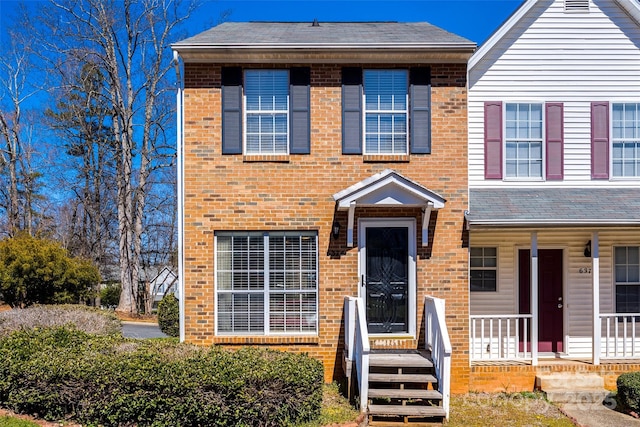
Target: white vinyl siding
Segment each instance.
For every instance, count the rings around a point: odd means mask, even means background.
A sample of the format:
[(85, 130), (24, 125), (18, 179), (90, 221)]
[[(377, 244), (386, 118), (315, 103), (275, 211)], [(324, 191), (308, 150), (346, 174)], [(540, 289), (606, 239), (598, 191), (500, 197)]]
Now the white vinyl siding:
[(244, 98), (245, 108), (245, 154), (288, 154), (289, 136), (289, 76), (287, 70), (245, 70), (245, 90)]
[(592, 101), (627, 102), (640, 102), (640, 28), (613, 0), (591, 2), (589, 13), (565, 13), (563, 0), (539, 2), (490, 50), (469, 71), (469, 184), (470, 188), (512, 186), (514, 182), (484, 178), (484, 101), (521, 102), (561, 102), (564, 106), (564, 180), (535, 180), (518, 182), (519, 186), (543, 186), (548, 187), (573, 185), (586, 186), (637, 186), (637, 179), (591, 180), (591, 136), (590, 105)]
[(407, 70), (364, 70), (363, 80), (364, 84), (364, 102), (365, 154), (407, 154), (408, 150), (408, 74)]
[(221, 334), (296, 334), (317, 332), (317, 310), (318, 304), (317, 271), (318, 265), (317, 232), (272, 232), (270, 233), (219, 233), (216, 237), (216, 271), (217, 331)]
[(612, 108), (612, 173), (613, 177), (640, 177), (640, 104), (636, 103), (613, 103)]
[[(577, 357), (589, 357), (591, 353), (592, 319), (592, 289), (591, 258), (584, 256), (585, 245), (592, 237), (590, 231), (574, 231), (567, 229), (555, 229), (551, 231), (538, 231), (538, 248), (543, 249), (563, 249), (565, 254), (563, 283), (564, 315), (564, 332), (568, 338), (565, 353)], [(473, 231), (470, 237), (470, 246), (475, 247), (497, 247), (498, 280), (499, 286), (497, 292), (471, 292), (470, 297), (470, 315), (493, 314), (518, 314), (519, 287), (518, 282), (518, 250), (530, 248), (531, 233), (527, 231), (492, 231)], [(599, 232), (600, 250), (600, 313), (616, 313), (616, 297), (614, 247), (640, 246), (640, 232), (622, 228), (617, 228)]]

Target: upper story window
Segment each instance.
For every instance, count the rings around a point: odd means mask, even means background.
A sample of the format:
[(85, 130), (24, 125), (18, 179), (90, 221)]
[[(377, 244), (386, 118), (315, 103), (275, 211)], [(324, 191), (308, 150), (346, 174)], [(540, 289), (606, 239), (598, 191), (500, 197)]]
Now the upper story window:
[(485, 179), (552, 180), (562, 180), (564, 176), (564, 104), (557, 102), (533, 103), (504, 103), (500, 101), (486, 101), (484, 105), (484, 145)]
[(429, 67), (414, 67), (407, 69), (364, 69), (357, 67), (344, 67), (342, 71), (342, 154), (389, 155), (431, 154), (431, 79)]
[(223, 67), (221, 71), (222, 115), (222, 154), (235, 154), (276, 156), (291, 154), (310, 154), (310, 67), (293, 67), (286, 69), (248, 69), (244, 70), (240, 67)]
[(407, 154), (408, 142), (408, 75), (407, 70), (364, 70), (364, 79), (365, 154)]
[(289, 126), (289, 74), (287, 70), (245, 70), (245, 154), (288, 154)]
[(506, 148), (505, 152), (506, 176), (511, 178), (542, 178), (543, 127), (542, 110), (542, 105), (533, 103), (507, 103), (505, 117), (505, 134)]
[(613, 177), (640, 177), (640, 103), (614, 103), (612, 106), (612, 173)]

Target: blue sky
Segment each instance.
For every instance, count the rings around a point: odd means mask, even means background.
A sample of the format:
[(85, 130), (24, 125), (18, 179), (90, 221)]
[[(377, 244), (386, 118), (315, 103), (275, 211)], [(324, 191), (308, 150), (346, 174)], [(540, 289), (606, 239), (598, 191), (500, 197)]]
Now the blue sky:
[(202, 13), (198, 14), (201, 22), (207, 27), (215, 25), (221, 10), (231, 10), (229, 21), (313, 21), (314, 17), (321, 21), (385, 21), (418, 22), (425, 21), (467, 38), (480, 44), (523, 3), (523, 0), (390, 0), (292, 0), (284, 1), (262, 0), (241, 0), (205, 1)]
[[(311, 21), (316, 18), (320, 21), (385, 21), (418, 22), (425, 21), (467, 38), (480, 44), (525, 0), (346, 0), (289, 0), (285, 1), (269, 0), (201, 0), (203, 5), (199, 12), (192, 17), (189, 24), (189, 35), (193, 35), (219, 23), (222, 10), (231, 11), (226, 20), (235, 21)], [(19, 2), (11, 0), (0, 0), (0, 33), (2, 33), (17, 6)], [(37, 7), (38, 3), (44, 4), (46, 0), (26, 0), (31, 5)]]

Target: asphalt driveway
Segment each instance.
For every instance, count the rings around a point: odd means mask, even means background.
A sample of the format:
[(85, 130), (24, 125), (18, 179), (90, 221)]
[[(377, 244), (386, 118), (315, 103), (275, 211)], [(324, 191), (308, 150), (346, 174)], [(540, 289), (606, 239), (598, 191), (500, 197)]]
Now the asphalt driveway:
[(124, 321), (122, 323), (122, 332), (123, 336), (130, 338), (137, 338), (141, 339), (154, 338), (165, 338), (169, 336), (160, 331), (159, 326), (155, 323), (134, 322)]

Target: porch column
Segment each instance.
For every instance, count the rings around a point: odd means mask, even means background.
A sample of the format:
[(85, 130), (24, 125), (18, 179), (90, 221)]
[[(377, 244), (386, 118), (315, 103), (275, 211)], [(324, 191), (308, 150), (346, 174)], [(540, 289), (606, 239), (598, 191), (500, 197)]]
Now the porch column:
[(599, 235), (597, 231), (592, 232), (591, 244), (592, 264), (591, 274), (592, 278), (593, 324), (592, 353), (592, 362), (595, 366), (600, 364), (601, 334), (601, 325), (599, 303)]
[(539, 289), (538, 276), (538, 253), (537, 232), (532, 232), (531, 235), (531, 294), (530, 298), (531, 304), (531, 308), (530, 306), (532, 316), (531, 321), (531, 343), (532, 365), (537, 367), (538, 363), (538, 319), (539, 315), (538, 310), (539, 306), (538, 301)]

